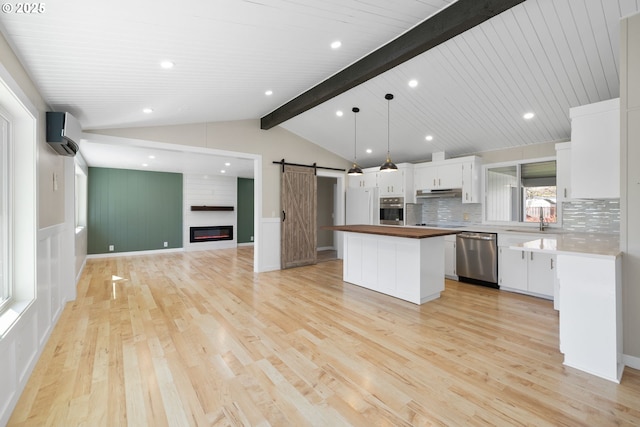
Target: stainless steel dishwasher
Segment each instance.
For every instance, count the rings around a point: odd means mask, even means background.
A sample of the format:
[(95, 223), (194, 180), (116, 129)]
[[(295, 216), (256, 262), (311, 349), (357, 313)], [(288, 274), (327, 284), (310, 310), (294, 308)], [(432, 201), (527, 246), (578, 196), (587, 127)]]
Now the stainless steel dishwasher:
[(460, 281), (498, 288), (497, 233), (465, 232), (457, 233), (456, 242), (456, 272)]

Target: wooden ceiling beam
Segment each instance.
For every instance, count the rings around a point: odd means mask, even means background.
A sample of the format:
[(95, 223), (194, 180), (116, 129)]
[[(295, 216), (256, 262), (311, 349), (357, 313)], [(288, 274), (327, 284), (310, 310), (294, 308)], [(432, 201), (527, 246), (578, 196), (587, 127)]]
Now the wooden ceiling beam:
[(303, 93), (261, 118), (261, 129), (267, 130), (367, 81), (418, 55), (515, 6), (525, 0), (459, 0), (445, 9), (373, 52)]

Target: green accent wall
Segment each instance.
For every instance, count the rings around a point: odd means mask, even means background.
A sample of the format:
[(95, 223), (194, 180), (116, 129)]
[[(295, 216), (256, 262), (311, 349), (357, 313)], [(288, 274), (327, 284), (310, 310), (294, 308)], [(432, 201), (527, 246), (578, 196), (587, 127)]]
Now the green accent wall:
[(246, 243), (253, 242), (254, 230), (254, 179), (238, 178), (237, 185), (237, 243)]
[[(95, 254), (140, 251), (183, 247), (183, 174), (90, 167), (88, 177), (88, 254)], [(109, 245), (114, 245), (114, 250), (109, 252)], [(166, 248), (164, 242), (168, 243)]]

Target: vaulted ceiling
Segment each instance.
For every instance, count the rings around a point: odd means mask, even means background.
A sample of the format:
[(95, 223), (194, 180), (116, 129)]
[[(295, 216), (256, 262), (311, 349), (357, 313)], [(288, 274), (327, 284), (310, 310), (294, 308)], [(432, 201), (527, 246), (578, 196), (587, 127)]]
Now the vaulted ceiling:
[[(255, 0), (124, 1), (70, 0), (45, 4), (45, 12), (29, 14), (1, 13), (0, 28), (52, 109), (72, 112), (87, 129), (250, 119), (259, 119), (450, 5), (451, 0)], [(394, 162), (428, 160), (432, 152), (444, 151), (453, 156), (541, 142), (565, 140), (570, 137), (569, 108), (619, 96), (619, 19), (640, 11), (639, 0), (529, 0), (386, 72), (281, 124), (285, 128), (345, 158), (354, 158), (354, 106), (361, 108), (357, 118), (358, 160), (363, 167), (382, 163), (389, 143)], [(164, 59), (175, 63), (171, 70), (159, 67)], [(330, 43), (340, 39), (342, 47), (332, 50)], [(524, 112), (535, 112), (534, 119), (523, 120)], [(393, 93), (396, 97), (388, 104), (383, 95)], [(417, 86), (409, 88), (408, 81), (416, 80)]]

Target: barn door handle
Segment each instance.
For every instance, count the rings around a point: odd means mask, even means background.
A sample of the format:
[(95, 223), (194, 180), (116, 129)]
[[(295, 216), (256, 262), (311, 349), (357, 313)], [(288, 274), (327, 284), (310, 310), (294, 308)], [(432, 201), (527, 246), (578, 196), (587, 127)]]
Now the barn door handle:
[(282, 221), (284, 222), (286, 219), (286, 214), (284, 210), (282, 212)]

